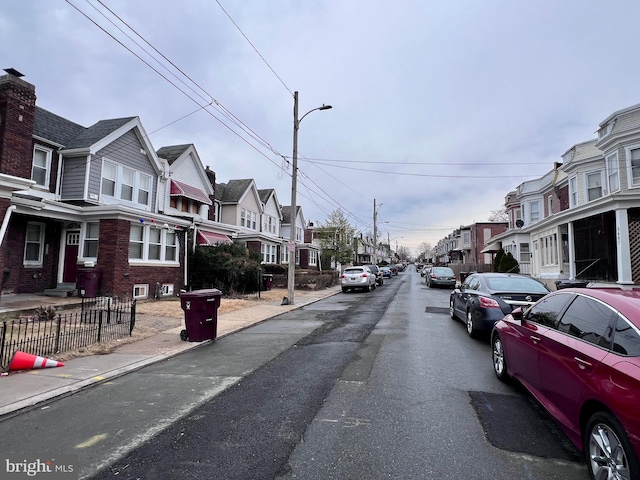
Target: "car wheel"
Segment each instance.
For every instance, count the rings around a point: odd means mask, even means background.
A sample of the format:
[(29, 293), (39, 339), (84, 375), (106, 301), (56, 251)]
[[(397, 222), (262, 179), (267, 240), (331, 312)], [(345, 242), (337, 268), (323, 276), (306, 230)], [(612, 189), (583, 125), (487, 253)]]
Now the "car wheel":
[(496, 333), (492, 340), (492, 356), (494, 372), (497, 377), (500, 381), (507, 382), (509, 377), (508, 378), (506, 359), (505, 359), (503, 346), (500, 335)]
[(455, 312), (454, 305), (454, 301), (452, 300), (450, 300), (449, 312), (451, 319), (456, 320), (457, 318)]
[(188, 339), (188, 334), (187, 330), (181, 330), (180, 333), (180, 339), (183, 341), (187, 341)]
[(640, 467), (631, 445), (622, 426), (614, 416), (606, 411), (596, 412), (589, 420), (583, 435), (584, 450), (591, 479), (607, 478), (634, 479), (640, 478)]
[(472, 311), (468, 309), (466, 317), (466, 322), (467, 332), (470, 337), (475, 338), (477, 335), (477, 331), (474, 326), (473, 319)]

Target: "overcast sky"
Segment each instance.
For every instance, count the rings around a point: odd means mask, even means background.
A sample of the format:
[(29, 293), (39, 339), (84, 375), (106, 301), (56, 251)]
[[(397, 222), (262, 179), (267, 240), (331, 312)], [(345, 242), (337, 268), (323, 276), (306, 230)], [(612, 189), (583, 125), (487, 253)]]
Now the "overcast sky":
[(633, 0), (480, 1), (382, 0), (0, 0), (0, 68), (16, 68), (35, 86), (39, 106), (86, 127), (106, 118), (139, 116), (156, 150), (167, 145), (194, 143), (204, 165), (215, 171), (219, 184), (233, 179), (254, 178), (259, 189), (275, 188), (281, 204), (291, 205), (291, 164), (293, 137), (293, 92), (299, 91), (299, 116), (326, 103), (332, 110), (311, 112), (300, 124), (298, 202), (307, 220), (321, 225), (332, 211), (342, 208), (353, 226), (365, 234), (373, 231), (374, 198), (381, 238), (415, 250), (423, 242), (435, 244), (457, 227), (487, 220), (492, 211), (502, 208), (506, 194), (522, 182), (543, 176), (572, 145), (594, 138), (598, 124), (614, 111), (640, 103), (640, 60), (637, 22), (640, 17), (640, 2)]

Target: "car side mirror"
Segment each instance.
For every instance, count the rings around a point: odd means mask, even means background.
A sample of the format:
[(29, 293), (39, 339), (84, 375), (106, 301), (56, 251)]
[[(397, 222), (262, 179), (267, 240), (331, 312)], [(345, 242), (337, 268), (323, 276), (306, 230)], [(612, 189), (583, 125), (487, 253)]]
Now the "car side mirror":
[(522, 321), (523, 319), (523, 312), (521, 307), (518, 307), (511, 312), (511, 316), (516, 320), (518, 320)]

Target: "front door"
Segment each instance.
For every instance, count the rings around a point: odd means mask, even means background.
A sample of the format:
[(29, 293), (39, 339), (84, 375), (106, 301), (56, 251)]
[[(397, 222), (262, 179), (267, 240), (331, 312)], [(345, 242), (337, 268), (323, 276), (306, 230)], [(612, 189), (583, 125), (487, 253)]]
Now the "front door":
[(76, 283), (77, 267), (77, 262), (79, 249), (80, 231), (67, 231), (66, 236), (64, 258), (64, 262), (63, 283)]

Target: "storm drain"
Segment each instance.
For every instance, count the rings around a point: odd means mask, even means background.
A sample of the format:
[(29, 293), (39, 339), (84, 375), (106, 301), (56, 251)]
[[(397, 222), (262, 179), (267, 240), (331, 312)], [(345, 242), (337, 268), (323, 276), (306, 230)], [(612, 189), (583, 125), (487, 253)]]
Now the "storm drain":
[(539, 457), (581, 462), (581, 454), (555, 424), (550, 416), (535, 401), (524, 396), (496, 394), (492, 393), (469, 391), (469, 396), (487, 438), (492, 445), (503, 450), (527, 454)]

